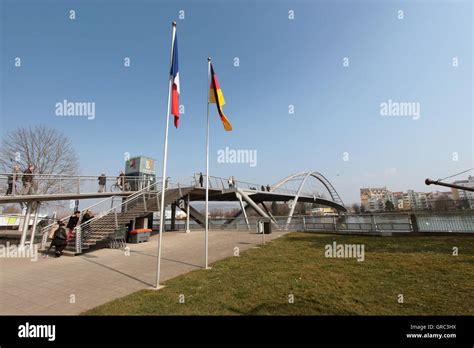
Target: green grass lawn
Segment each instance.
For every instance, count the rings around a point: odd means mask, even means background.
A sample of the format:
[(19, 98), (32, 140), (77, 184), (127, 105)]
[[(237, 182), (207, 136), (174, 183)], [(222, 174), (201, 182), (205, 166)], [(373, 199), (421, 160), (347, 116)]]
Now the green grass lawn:
[[(408, 315), (474, 315), (474, 237), (443, 236), (397, 237), (327, 235), (295, 232), (280, 238), (264, 246), (246, 251), (239, 257), (230, 258), (214, 263), (211, 270), (197, 270), (167, 281), (164, 288), (158, 291), (142, 290), (87, 311), (87, 315)], [(359, 262), (353, 258), (325, 258), (325, 245), (335, 241), (339, 244), (363, 244), (365, 248), (365, 261)], [(459, 256), (453, 256), (453, 247), (459, 247)], [(398, 303), (398, 294), (403, 294), (404, 304)], [(290, 295), (294, 295), (294, 303), (289, 303)], [(184, 295), (184, 303), (180, 303), (180, 295)]]

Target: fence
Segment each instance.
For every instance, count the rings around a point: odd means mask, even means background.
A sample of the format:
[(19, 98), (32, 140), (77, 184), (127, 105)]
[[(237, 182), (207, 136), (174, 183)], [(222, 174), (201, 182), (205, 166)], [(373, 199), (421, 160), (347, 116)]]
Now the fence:
[(381, 233), (385, 232), (396, 233), (422, 232), (467, 233), (474, 233), (474, 211), (467, 213), (461, 213), (439, 214), (435, 213), (425, 214), (384, 214), (362, 215), (347, 215), (339, 217), (335, 216), (329, 217), (301, 217), (304, 221), (304, 230), (310, 231), (349, 232), (372, 233)]
[[(323, 216), (294, 216), (287, 230), (293, 231), (297, 230), (304, 231), (318, 232), (365, 233), (371, 234), (392, 233), (411, 233), (415, 232), (426, 233), (434, 232), (453, 233), (474, 233), (474, 212), (469, 213), (432, 214), (383, 214), (361, 215)], [(224, 230), (255, 231), (260, 217), (248, 217), (248, 226), (247, 221), (243, 216), (230, 221), (228, 219), (218, 218), (210, 219), (209, 230)], [(287, 219), (286, 216), (274, 217), (276, 224), (273, 224), (273, 230), (284, 230)], [(186, 220), (176, 220), (175, 227), (176, 230), (186, 230)], [(190, 230), (200, 230), (205, 228), (194, 221), (190, 221)], [(166, 230), (171, 230), (171, 224), (167, 220)]]
[(420, 232), (474, 232), (474, 214), (439, 214), (435, 215), (431, 214), (418, 214), (417, 217), (418, 224), (418, 228)]

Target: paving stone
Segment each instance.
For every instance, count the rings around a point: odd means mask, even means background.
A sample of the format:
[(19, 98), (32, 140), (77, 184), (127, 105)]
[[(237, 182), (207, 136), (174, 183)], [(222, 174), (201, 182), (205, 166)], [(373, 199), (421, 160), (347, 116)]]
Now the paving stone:
[[(155, 286), (157, 260), (158, 236), (153, 236), (148, 243), (128, 244), (131, 254), (126, 257), (123, 250), (115, 249), (103, 249), (72, 257), (50, 258), (39, 257), (37, 262), (23, 259), (0, 259), (0, 315), (76, 315), (86, 310), (141, 289), (146, 289)], [(163, 237), (161, 278), (162, 282), (193, 270), (200, 269), (204, 267), (204, 231), (194, 231), (188, 234), (181, 232), (167, 232)], [(262, 243), (262, 236), (247, 232), (237, 231), (209, 231), (209, 259), (211, 263), (233, 255), (234, 247), (238, 246), (241, 252)], [(265, 236), (267, 241), (282, 236), (282, 231)], [(76, 304), (69, 303), (71, 294), (75, 295)]]

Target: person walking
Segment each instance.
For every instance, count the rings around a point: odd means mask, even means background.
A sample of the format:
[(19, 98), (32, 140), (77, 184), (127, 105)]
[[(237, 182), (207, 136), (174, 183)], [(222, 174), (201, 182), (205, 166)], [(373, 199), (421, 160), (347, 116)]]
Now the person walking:
[(267, 184), (266, 188), (269, 193), (270, 191), (271, 187), (270, 189), (270, 185)]
[(64, 227), (64, 223), (60, 221), (59, 226), (54, 235), (54, 236), (52, 244), (54, 245), (55, 249), (55, 255), (56, 257), (60, 257), (63, 253), (63, 251), (67, 245), (68, 237), (66, 230)]
[(86, 211), (83, 216), (81, 221), (81, 225), (82, 224), (90, 220), (94, 217), (91, 212), (90, 210), (86, 210)]
[(106, 191), (106, 175), (103, 173), (98, 177), (99, 189), (98, 193), (102, 193)]
[(48, 239), (52, 241), (51, 242), (50, 245), (45, 254), (45, 255), (55, 246), (54, 242), (54, 238), (56, 233), (62, 222), (59, 220), (52, 225), (48, 234)]
[(67, 230), (67, 240), (69, 240), (73, 235), (74, 237), (74, 229), (77, 225), (79, 221), (80, 215), (80, 211), (75, 211), (73, 215), (71, 215), (66, 226)]
[(202, 172), (200, 172), (199, 179), (200, 187), (203, 187), (203, 179), (204, 181), (203, 176)]
[(32, 185), (33, 181), (33, 175), (34, 167), (31, 163), (23, 173), (22, 180), (23, 185), (23, 189), (22, 194), (25, 195), (32, 193), (33, 189)]

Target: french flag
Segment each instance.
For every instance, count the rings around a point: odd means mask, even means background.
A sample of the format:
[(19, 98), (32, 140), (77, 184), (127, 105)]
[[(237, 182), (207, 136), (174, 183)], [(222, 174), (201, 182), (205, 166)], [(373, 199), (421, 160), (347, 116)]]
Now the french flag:
[(171, 108), (171, 112), (174, 116), (174, 124), (177, 129), (179, 125), (179, 100), (180, 90), (179, 75), (178, 58), (178, 54), (177, 35), (175, 32), (175, 35), (172, 47), (173, 52), (172, 53), (172, 63), (170, 73), (172, 81), (172, 93), (171, 102), (172, 100)]

